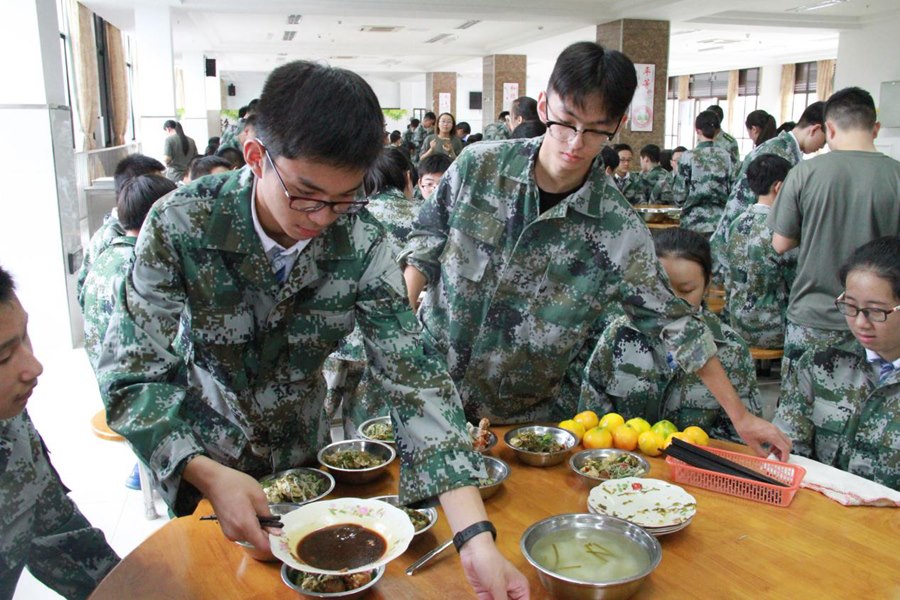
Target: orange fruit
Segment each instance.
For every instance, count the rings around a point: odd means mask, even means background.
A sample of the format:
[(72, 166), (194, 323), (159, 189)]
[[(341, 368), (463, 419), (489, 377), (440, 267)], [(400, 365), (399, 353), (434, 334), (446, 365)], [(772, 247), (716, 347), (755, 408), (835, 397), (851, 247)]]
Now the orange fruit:
[(697, 426), (689, 426), (684, 429), (683, 432), (687, 437), (688, 441), (696, 445), (705, 446), (709, 444), (709, 435), (701, 428)]
[(615, 428), (612, 432), (613, 441), (615, 448), (631, 451), (637, 448), (639, 433), (626, 424), (622, 424)]
[(664, 449), (668, 447), (672, 442), (672, 438), (677, 438), (683, 441), (687, 442), (692, 443), (688, 436), (683, 432), (675, 432), (668, 435), (665, 440), (663, 447)]
[(656, 423), (651, 427), (651, 431), (653, 431), (661, 435), (665, 440), (670, 434), (678, 431), (677, 427), (674, 424), (667, 420), (661, 420)]
[(625, 421), (623, 417), (617, 413), (607, 413), (601, 418), (599, 422), (599, 426), (605, 428), (612, 430), (619, 426), (624, 424)]
[(651, 430), (651, 425), (645, 419), (638, 417), (627, 420), (625, 423), (627, 425), (636, 431), (640, 434)]
[(640, 434), (638, 438), (638, 445), (642, 453), (648, 456), (660, 456), (665, 439), (660, 435), (652, 431), (647, 431)]
[(596, 413), (590, 410), (586, 410), (575, 415), (572, 420), (576, 421), (582, 425), (586, 431), (598, 426), (599, 419)]
[(585, 433), (582, 441), (585, 449), (610, 448), (613, 446), (613, 437), (609, 430), (599, 427), (594, 427)]
[(584, 426), (576, 420), (564, 420), (557, 425), (559, 427), (568, 431), (574, 435), (576, 439), (576, 444), (580, 442), (586, 431)]

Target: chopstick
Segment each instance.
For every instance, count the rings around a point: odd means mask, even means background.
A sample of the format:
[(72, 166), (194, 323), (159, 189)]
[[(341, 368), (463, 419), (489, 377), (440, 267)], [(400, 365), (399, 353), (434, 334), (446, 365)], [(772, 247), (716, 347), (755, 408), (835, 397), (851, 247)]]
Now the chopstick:
[[(278, 517), (267, 517), (257, 516), (260, 525), (264, 527), (276, 527), (280, 528), (284, 526)], [(213, 514), (212, 515), (202, 516), (200, 518), (201, 521), (218, 521), (217, 515)]]
[(753, 480), (759, 482), (782, 487), (790, 487), (785, 483), (762, 474), (756, 471), (694, 445), (673, 437), (672, 444), (663, 452), (693, 466), (729, 475)]

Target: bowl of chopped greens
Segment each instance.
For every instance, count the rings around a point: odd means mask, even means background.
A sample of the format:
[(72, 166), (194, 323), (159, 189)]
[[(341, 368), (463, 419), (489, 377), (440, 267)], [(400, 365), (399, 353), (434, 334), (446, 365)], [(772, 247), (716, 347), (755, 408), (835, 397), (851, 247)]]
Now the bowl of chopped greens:
[(589, 449), (574, 454), (569, 461), (570, 468), (592, 487), (610, 479), (619, 479), (625, 477), (642, 477), (650, 471), (650, 465), (644, 458), (635, 453), (617, 449)]
[(290, 504), (295, 508), (304, 504), (318, 500), (328, 495), (335, 488), (335, 480), (330, 474), (314, 468), (295, 468), (272, 474), (260, 479), (260, 483), (270, 504)]
[(566, 430), (557, 427), (533, 425), (515, 428), (508, 431), (504, 437), (504, 441), (514, 452), (519, 460), (529, 465), (542, 467), (555, 465), (564, 461), (566, 456), (577, 441), (573, 434)]
[(358, 433), (361, 438), (368, 440), (378, 441), (389, 444), (395, 444), (395, 439), (391, 416), (382, 416), (367, 420), (358, 427)]
[(430, 529), (436, 522), (438, 518), (438, 514), (436, 508), (431, 508), (413, 509), (400, 505), (398, 495), (386, 495), (372, 498), (374, 500), (380, 500), (399, 508), (405, 512), (409, 517), (415, 531), (416, 536)]
[(374, 570), (348, 575), (326, 575), (310, 573), (292, 568), (285, 564), (281, 568), (281, 576), (284, 583), (289, 587), (304, 596), (315, 598), (339, 598), (343, 600), (351, 600), (363, 597), (371, 588), (375, 586), (384, 574), (387, 567), (383, 565)]
[(487, 478), (479, 480), (478, 485), (480, 495), (484, 501), (494, 495), (499, 490), (500, 486), (510, 475), (510, 469), (508, 464), (502, 460), (494, 457), (485, 455), (484, 460), (487, 473)]
[(381, 476), (396, 456), (395, 448), (385, 443), (369, 440), (356, 439), (335, 442), (321, 449), (318, 454), (318, 460), (323, 466), (327, 467), (330, 474), (339, 482), (352, 484), (360, 484), (367, 483)]

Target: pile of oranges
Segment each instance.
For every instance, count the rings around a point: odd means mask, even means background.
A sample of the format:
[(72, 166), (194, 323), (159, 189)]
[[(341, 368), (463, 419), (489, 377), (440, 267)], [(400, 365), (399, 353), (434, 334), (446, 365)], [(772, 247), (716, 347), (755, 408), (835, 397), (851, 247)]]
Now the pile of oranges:
[(594, 411), (585, 411), (576, 415), (571, 419), (560, 422), (558, 426), (571, 432), (586, 449), (603, 448), (614, 448), (632, 451), (639, 448), (641, 452), (649, 456), (659, 456), (675, 437), (697, 445), (708, 445), (709, 436), (701, 427), (690, 426), (679, 432), (676, 426), (668, 420), (661, 420), (651, 426), (649, 422), (642, 418), (634, 418), (627, 420), (617, 413), (609, 413), (600, 418)]

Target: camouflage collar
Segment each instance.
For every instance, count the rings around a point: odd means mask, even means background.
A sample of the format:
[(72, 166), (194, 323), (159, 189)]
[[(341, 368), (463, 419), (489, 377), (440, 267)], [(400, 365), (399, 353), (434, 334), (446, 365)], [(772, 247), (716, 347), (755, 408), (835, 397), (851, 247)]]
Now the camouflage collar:
[(137, 237), (129, 235), (123, 235), (115, 238), (110, 242), (110, 246), (129, 246), (134, 247), (136, 243)]

